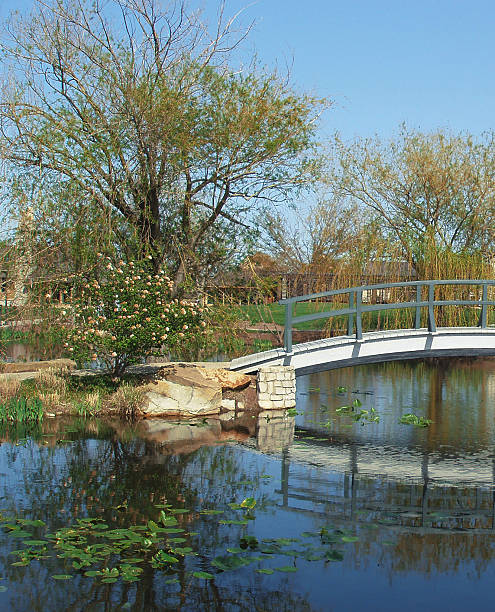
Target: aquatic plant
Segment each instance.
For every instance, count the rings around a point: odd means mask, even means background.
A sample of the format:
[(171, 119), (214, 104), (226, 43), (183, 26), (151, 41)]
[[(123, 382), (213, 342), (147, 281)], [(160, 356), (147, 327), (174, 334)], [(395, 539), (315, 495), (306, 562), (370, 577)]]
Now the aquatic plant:
[[(172, 508), (170, 504), (155, 504), (159, 511), (156, 522), (151, 519), (142, 524), (114, 528), (101, 518), (90, 517), (79, 519), (73, 524), (50, 533), (45, 522), (38, 519), (12, 518), (0, 515), (0, 521), (9, 537), (22, 542), (23, 547), (9, 552), (15, 559), (11, 565), (19, 567), (28, 566), (34, 561), (58, 558), (63, 564), (62, 572), (51, 575), (54, 580), (70, 580), (77, 574), (106, 583), (124, 582), (131, 583), (139, 580), (150, 568), (171, 576), (184, 570), (184, 558), (190, 558), (192, 565), (186, 574), (198, 579), (211, 580), (218, 573), (237, 570), (255, 563), (269, 562), (273, 567), (257, 567), (256, 572), (269, 575), (275, 572), (297, 572), (297, 558), (309, 561), (342, 561), (344, 552), (334, 547), (340, 544), (357, 542), (358, 538), (353, 532), (324, 526), (317, 532), (302, 532), (299, 537), (287, 537), (259, 539), (245, 531), (247, 525), (255, 518), (252, 512), (257, 504), (256, 498), (248, 497), (240, 502), (228, 504), (232, 511), (243, 513), (242, 518), (229, 520), (214, 516), (224, 514), (224, 510), (204, 509), (196, 514), (221, 525), (242, 527), (241, 534), (233, 534), (235, 542), (226, 548), (225, 552), (210, 559), (211, 573), (203, 568), (208, 561), (204, 554), (194, 548), (193, 537), (198, 534), (186, 531), (178, 516), (194, 514), (191, 510), (184, 508)], [(292, 565), (285, 564), (281, 559), (292, 558)], [(171, 578), (167, 583), (175, 582), (177, 578)], [(185, 523), (190, 523), (190, 517), (186, 517)]]
[(422, 416), (418, 416), (412, 413), (407, 413), (400, 418), (399, 423), (404, 424), (411, 425), (419, 427), (428, 427), (433, 421)]
[(32, 421), (41, 422), (43, 418), (43, 406), (41, 401), (38, 397), (30, 398), (21, 397), (17, 398), (12, 398), (6, 402), (0, 402), (0, 422), (10, 421), (22, 423)]

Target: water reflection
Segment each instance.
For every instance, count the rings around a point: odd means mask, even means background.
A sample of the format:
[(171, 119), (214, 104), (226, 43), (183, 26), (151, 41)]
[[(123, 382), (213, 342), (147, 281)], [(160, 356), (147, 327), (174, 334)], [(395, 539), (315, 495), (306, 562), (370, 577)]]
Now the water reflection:
[[(219, 420), (175, 424), (161, 419), (132, 425), (119, 422), (50, 420), (37, 429), (11, 428), (0, 432), (0, 506), (7, 514), (46, 521), (50, 531), (91, 515), (100, 517), (113, 528), (158, 521), (160, 507), (167, 503), (192, 510), (176, 517), (181, 528), (198, 535), (186, 535), (198, 556), (183, 557), (172, 575), (148, 568), (139, 582), (107, 584), (86, 577), (57, 556), (25, 567), (13, 567), (10, 552), (21, 544), (4, 534), (0, 535), (0, 573), (8, 590), (0, 594), (0, 610), (224, 610), (284, 610), (288, 611), (460, 609), (491, 604), (495, 569), (494, 431), (491, 407), (493, 371), (487, 362), (469, 364), (463, 361), (457, 370), (446, 366), (436, 373), (426, 364), (395, 364), (322, 374), (300, 379), (297, 424), (287, 415), (260, 414), (255, 428), (256, 437), (223, 431)], [(247, 535), (257, 539), (294, 538), (285, 558), (275, 559), (257, 549), (249, 552), (262, 560), (234, 572), (212, 569), (211, 559), (233, 548)], [(362, 426), (336, 414), (333, 408), (357, 397), (381, 412), (381, 423)], [(247, 524), (222, 524), (219, 519), (236, 517), (230, 505), (248, 497), (256, 498), (256, 506)], [(430, 417), (435, 409), (435, 429), (421, 430), (397, 424), (399, 412), (415, 412)], [(325, 560), (300, 557), (290, 547), (332, 553)], [(213, 572), (211, 582), (192, 578), (192, 568)], [(257, 569), (290, 566), (297, 572), (262, 574)], [(75, 576), (62, 584), (49, 577), (68, 571)], [(221, 516), (199, 514), (203, 509), (219, 509)]]
[[(447, 483), (480, 482), (490, 485), (493, 481), (493, 468), (495, 424), (495, 362), (491, 360), (438, 360), (434, 363), (418, 362), (397, 362), (315, 374), (298, 380), (298, 410), (305, 412), (298, 420), (298, 425), (309, 434), (328, 435), (332, 442), (324, 445), (312, 445), (311, 450), (300, 447), (293, 452), (303, 459), (305, 455), (319, 465), (345, 470), (349, 468), (351, 455), (355, 455), (356, 473), (402, 478), (422, 479), (426, 461), (429, 480)], [(362, 426), (335, 412), (336, 407), (350, 403), (357, 398), (362, 402), (364, 408), (374, 407), (380, 415), (380, 423)], [(400, 415), (412, 412), (433, 421), (428, 429), (399, 424)], [(345, 388), (345, 392), (338, 392), (338, 387)]]

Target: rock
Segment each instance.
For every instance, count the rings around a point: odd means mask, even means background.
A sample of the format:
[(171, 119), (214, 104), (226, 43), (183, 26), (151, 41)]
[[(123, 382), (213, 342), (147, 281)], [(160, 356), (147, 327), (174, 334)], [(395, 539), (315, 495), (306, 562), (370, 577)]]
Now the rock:
[(139, 432), (143, 434), (146, 438), (152, 440), (160, 445), (165, 455), (171, 453), (175, 454), (188, 453), (205, 444), (212, 444), (218, 440), (222, 434), (220, 422), (216, 419), (209, 419), (208, 422), (200, 427), (191, 425), (184, 423), (177, 424), (163, 419), (148, 419), (141, 422), (139, 426)]
[(222, 390), (241, 389), (248, 387), (251, 382), (251, 377), (219, 368), (206, 368), (192, 364), (172, 363), (163, 367), (157, 372), (153, 381), (146, 385), (143, 389), (148, 399), (148, 403), (143, 410), (144, 416), (171, 416), (200, 417), (207, 415), (219, 414), (223, 405), (225, 409), (235, 410), (235, 399), (222, 399)]
[(160, 380), (145, 386), (144, 390), (149, 402), (142, 410), (145, 416), (185, 416), (189, 417), (219, 414), (222, 397), (220, 385), (205, 384), (201, 386), (193, 386), (186, 384), (182, 384), (168, 380)]
[(202, 368), (202, 372), (205, 377), (216, 381), (220, 384), (223, 390), (241, 390), (248, 386), (251, 382), (251, 377), (245, 374), (220, 368), (208, 369)]
[(223, 390), (241, 390), (248, 386), (252, 380), (250, 376), (221, 368), (207, 368), (193, 364), (173, 363), (161, 368), (156, 376), (159, 378), (182, 383), (203, 384), (204, 380), (212, 381), (220, 385)]
[(234, 399), (222, 399), (221, 404), (222, 409), (224, 409), (228, 411), (235, 411), (236, 405), (236, 403)]

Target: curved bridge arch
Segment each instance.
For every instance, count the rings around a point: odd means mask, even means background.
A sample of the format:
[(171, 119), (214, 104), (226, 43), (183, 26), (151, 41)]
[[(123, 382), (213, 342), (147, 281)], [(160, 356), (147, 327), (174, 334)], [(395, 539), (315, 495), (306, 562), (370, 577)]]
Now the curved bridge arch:
[(326, 339), (294, 345), (293, 352), (289, 355), (282, 349), (275, 349), (235, 359), (231, 363), (231, 369), (248, 373), (255, 372), (262, 366), (279, 365), (290, 365), (295, 367), (297, 375), (326, 370), (371, 363), (432, 357), (495, 356), (495, 329), (457, 328), (439, 328), (434, 334), (425, 330), (396, 330), (365, 333), (359, 341), (348, 336)]
[[(489, 288), (494, 290), (495, 281), (481, 280), (435, 280), (365, 286), (295, 297), (279, 301), (286, 306), (285, 327), (285, 347), (234, 359), (231, 363), (231, 369), (246, 372), (256, 372), (261, 366), (278, 365), (290, 365), (295, 367), (297, 375), (318, 371), (378, 362), (431, 357), (476, 356), (495, 356), (495, 327), (488, 327), (488, 307), (495, 306), (495, 301), (488, 299)], [(344, 315), (348, 318), (347, 335), (292, 345), (292, 325), (322, 318), (329, 318)], [(403, 308), (415, 308), (415, 328), (362, 333), (362, 316), (364, 312)], [(479, 309), (479, 323), (477, 327), (458, 327), (436, 328), (435, 308), (439, 306), (469, 306)], [(293, 307), (296, 302), (319, 299), (332, 303), (337, 295), (340, 299), (344, 294), (348, 299), (348, 305), (344, 308), (333, 308), (315, 314), (298, 317), (293, 317)], [(367, 292), (392, 290), (398, 288), (405, 290), (406, 299), (401, 302), (374, 304), (366, 303), (363, 299)], [(469, 286), (468, 297), (478, 294), (480, 298), (452, 300), (435, 299), (436, 286), (459, 285)], [(420, 328), (422, 310), (426, 310), (428, 327)], [(411, 299), (411, 291), (416, 299)], [(427, 291), (427, 298), (422, 296)]]

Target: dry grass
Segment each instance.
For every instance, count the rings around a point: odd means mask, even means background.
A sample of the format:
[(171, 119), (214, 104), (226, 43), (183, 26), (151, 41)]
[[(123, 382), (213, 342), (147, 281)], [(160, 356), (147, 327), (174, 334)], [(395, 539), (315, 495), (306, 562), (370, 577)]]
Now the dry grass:
[(17, 396), (20, 389), (21, 384), (18, 379), (8, 377), (0, 375), (0, 400), (5, 401)]
[(67, 378), (70, 372), (65, 368), (59, 369), (51, 368), (38, 371), (35, 380), (35, 387), (40, 393), (44, 392), (56, 393), (60, 395), (65, 395), (67, 388)]
[(119, 415), (128, 418), (132, 418), (138, 415), (145, 402), (145, 393), (140, 389), (125, 383), (120, 386), (118, 390), (109, 397), (105, 402), (105, 408), (112, 411), (119, 413)]
[(61, 407), (62, 403), (62, 398), (59, 392), (55, 391), (50, 392), (38, 392), (38, 396), (42, 403), (44, 410), (53, 411)]

